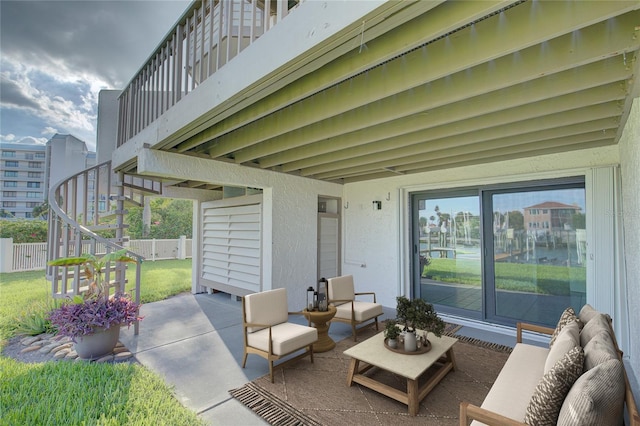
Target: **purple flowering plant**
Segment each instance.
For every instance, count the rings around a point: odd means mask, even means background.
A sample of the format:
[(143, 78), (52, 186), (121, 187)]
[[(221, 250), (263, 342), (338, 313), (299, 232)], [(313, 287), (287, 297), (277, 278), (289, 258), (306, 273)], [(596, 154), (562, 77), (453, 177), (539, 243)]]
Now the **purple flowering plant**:
[(75, 298), (71, 303), (66, 303), (51, 312), (49, 319), (52, 325), (58, 330), (58, 334), (70, 337), (74, 342), (77, 337), (92, 334), (96, 327), (108, 329), (113, 326), (122, 325), (129, 326), (135, 322), (142, 319), (138, 314), (139, 305), (133, 301), (125, 294), (116, 294), (111, 297), (94, 297), (84, 300), (80, 297)]
[(61, 336), (68, 336), (75, 342), (76, 338), (94, 333), (94, 328), (108, 328), (119, 325), (130, 325), (142, 319), (138, 314), (140, 305), (133, 301), (126, 293), (117, 293), (111, 296), (102, 283), (102, 269), (110, 262), (131, 262), (136, 263), (134, 259), (126, 255), (126, 250), (120, 250), (108, 254), (99, 259), (90, 253), (77, 257), (59, 258), (47, 263), (51, 266), (83, 266), (84, 277), (88, 282), (88, 289), (82, 296), (78, 295), (49, 314), (49, 320)]

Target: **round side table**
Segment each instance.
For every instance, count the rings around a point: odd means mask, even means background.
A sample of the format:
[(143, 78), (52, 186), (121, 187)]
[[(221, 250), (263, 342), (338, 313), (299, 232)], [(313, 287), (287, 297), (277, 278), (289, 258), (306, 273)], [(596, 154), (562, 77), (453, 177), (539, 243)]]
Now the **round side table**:
[(336, 344), (328, 334), (329, 325), (327, 323), (336, 315), (336, 306), (330, 305), (327, 311), (323, 312), (317, 311), (310, 311), (305, 308), (302, 312), (305, 317), (313, 323), (318, 332), (318, 338), (317, 342), (313, 344), (313, 352), (325, 352), (334, 348)]

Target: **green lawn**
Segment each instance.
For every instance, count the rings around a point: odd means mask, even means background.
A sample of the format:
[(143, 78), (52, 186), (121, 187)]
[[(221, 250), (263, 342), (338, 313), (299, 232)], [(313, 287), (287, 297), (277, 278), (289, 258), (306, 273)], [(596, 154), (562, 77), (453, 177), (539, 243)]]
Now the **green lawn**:
[[(55, 362), (39, 364), (25, 364), (6, 357), (0, 357), (0, 425), (125, 425), (194, 425), (200, 423), (196, 415), (178, 402), (173, 396), (170, 389), (159, 376), (138, 365)], [(54, 306), (50, 296), (51, 288), (42, 271), (0, 274), (0, 337), (3, 342), (16, 334), (25, 323), (32, 326), (46, 317), (46, 312)], [(142, 273), (141, 299), (145, 304), (191, 290), (191, 260), (171, 260), (142, 263)], [(132, 287), (135, 267), (128, 274)]]
[[(563, 296), (569, 294), (569, 283), (571, 282), (575, 287), (584, 289), (586, 284), (586, 268), (549, 265), (497, 262), (495, 266), (496, 284), (497, 289)], [(480, 265), (478, 261), (463, 259), (432, 258), (430, 265), (426, 266), (425, 271), (429, 278), (438, 281), (465, 284), (476, 286), (481, 286)]]

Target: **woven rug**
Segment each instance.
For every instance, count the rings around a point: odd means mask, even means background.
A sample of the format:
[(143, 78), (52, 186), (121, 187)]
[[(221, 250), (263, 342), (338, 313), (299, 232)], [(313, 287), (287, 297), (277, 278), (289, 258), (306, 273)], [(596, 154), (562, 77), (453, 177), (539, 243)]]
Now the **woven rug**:
[[(458, 369), (451, 372), (422, 400), (417, 417), (408, 416), (407, 406), (376, 392), (356, 384), (348, 387), (346, 381), (350, 358), (342, 352), (355, 344), (350, 337), (338, 342), (334, 350), (314, 354), (314, 364), (305, 358), (284, 368), (275, 369), (273, 384), (267, 374), (237, 389), (229, 390), (231, 395), (272, 425), (326, 425), (343, 424), (368, 426), (372, 425), (417, 424), (458, 425), (459, 402), (467, 401), (477, 405), (481, 404), (511, 351), (512, 348), (456, 335), (461, 326), (449, 323), (445, 333), (459, 339), (453, 348)], [(375, 379), (406, 391), (406, 380), (389, 372), (376, 370)], [(363, 341), (376, 333), (375, 327), (369, 327), (358, 333), (358, 342)]]

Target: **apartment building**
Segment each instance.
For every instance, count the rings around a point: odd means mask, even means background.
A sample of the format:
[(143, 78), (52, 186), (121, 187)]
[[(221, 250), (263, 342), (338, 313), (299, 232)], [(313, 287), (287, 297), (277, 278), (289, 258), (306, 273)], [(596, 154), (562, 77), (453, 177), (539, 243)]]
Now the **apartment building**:
[(33, 208), (43, 203), (46, 197), (45, 173), (46, 155), (47, 149), (45, 145), (34, 144), (30, 145), (11, 143), (1, 143), (0, 148), (0, 179), (2, 190), (0, 202), (4, 217), (13, 218), (31, 218)]
[(38, 144), (0, 143), (0, 185), (2, 189), (0, 204), (4, 218), (29, 219), (33, 217), (32, 212), (34, 207), (41, 205), (48, 197), (48, 190), (51, 185), (71, 175), (87, 168), (95, 164), (96, 158), (95, 152), (88, 151), (86, 143), (71, 135), (56, 134), (44, 145)]

